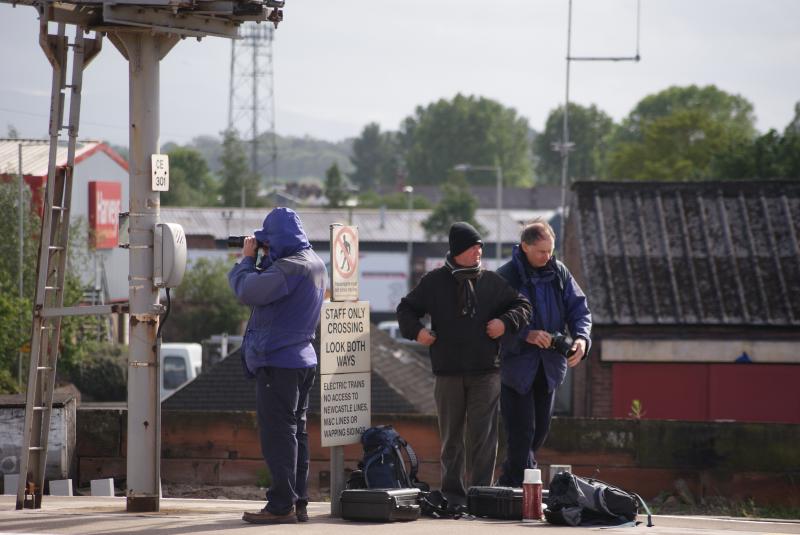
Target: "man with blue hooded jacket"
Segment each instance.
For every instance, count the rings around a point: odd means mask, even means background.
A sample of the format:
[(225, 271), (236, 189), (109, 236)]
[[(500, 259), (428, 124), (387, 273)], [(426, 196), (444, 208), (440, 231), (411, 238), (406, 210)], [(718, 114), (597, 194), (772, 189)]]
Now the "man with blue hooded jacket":
[[(230, 285), (239, 300), (253, 308), (242, 346), (243, 363), (247, 374), (256, 378), (258, 423), (262, 453), (273, 479), (266, 494), (267, 504), (260, 512), (244, 512), (243, 521), (262, 524), (292, 523), (307, 520), (309, 453), (306, 419), (309, 394), (315, 379), (317, 356), (312, 345), (324, 295), (327, 276), (325, 265), (312, 249), (297, 214), (289, 208), (275, 208), (265, 218), (262, 228), (243, 241), (242, 260), (233, 267), (228, 276)], [(258, 247), (263, 250), (262, 260), (256, 265)]]
[[(504, 336), (501, 369), (501, 385), (500, 406), (507, 436), (507, 451), (498, 485), (521, 487), (525, 468), (537, 468), (535, 454), (546, 438), (552, 417), (556, 390), (566, 377), (567, 367), (577, 366), (588, 353), (591, 342), (591, 315), (585, 295), (564, 264), (553, 258), (555, 235), (549, 224), (537, 219), (523, 229), (519, 245), (514, 247), (511, 260), (496, 271), (532, 303), (532, 312), (529, 324), (518, 332)], [(554, 335), (565, 334), (565, 326), (574, 341), (560, 352), (554, 345)]]

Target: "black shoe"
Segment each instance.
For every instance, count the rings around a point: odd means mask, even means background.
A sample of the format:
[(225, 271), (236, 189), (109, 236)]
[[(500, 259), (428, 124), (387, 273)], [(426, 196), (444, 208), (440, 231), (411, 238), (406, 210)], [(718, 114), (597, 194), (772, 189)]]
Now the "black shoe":
[(308, 522), (309, 518), (307, 510), (307, 504), (296, 504), (295, 509), (296, 514), (296, 518), (298, 522)]

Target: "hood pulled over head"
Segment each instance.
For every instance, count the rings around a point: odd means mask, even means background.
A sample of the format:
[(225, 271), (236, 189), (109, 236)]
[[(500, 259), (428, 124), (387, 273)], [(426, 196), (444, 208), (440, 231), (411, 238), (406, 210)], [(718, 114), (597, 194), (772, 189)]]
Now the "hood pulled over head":
[(257, 240), (268, 245), (269, 249), (269, 257), (271, 262), (290, 256), (301, 250), (311, 247), (299, 217), (295, 211), (289, 208), (277, 207), (270, 212), (263, 221), (262, 229), (256, 230), (254, 234)]

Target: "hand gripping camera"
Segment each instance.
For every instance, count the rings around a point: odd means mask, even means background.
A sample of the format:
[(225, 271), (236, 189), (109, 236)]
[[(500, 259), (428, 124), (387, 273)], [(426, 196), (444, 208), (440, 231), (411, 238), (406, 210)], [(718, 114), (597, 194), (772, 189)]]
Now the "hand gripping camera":
[(551, 345), (547, 348), (553, 350), (567, 358), (571, 357), (576, 351), (572, 349), (573, 341), (572, 337), (559, 332), (552, 332), (554, 333), (549, 333), (551, 337)]

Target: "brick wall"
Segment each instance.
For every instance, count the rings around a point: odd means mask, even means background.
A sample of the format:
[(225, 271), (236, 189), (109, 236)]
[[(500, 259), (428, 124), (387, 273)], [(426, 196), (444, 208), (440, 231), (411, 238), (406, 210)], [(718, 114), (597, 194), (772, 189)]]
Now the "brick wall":
[[(576, 474), (597, 477), (639, 493), (646, 499), (674, 490), (677, 480), (683, 480), (696, 496), (726, 496), (739, 499), (751, 498), (758, 504), (800, 506), (800, 435), (800, 425), (783, 424), (582, 418), (555, 418), (547, 442), (539, 454), (540, 465), (546, 470), (550, 464), (571, 464)], [(162, 418), (162, 479), (168, 483), (186, 482), (220, 485), (253, 485), (263, 469), (254, 412), (209, 413), (164, 411)], [(125, 449), (126, 415), (124, 411), (80, 410), (78, 414), (78, 481), (84, 485), (92, 478), (111, 477), (120, 480), (125, 478)], [(439, 483), (439, 442), (435, 417), (373, 415), (373, 424), (392, 424), (413, 446), (422, 460), (420, 478), (436, 487)], [(313, 500), (329, 495), (329, 449), (320, 447), (318, 418), (311, 416), (309, 423), (311, 442), (311, 467), (309, 486)], [(360, 446), (345, 446), (345, 468), (354, 468), (361, 456)]]

